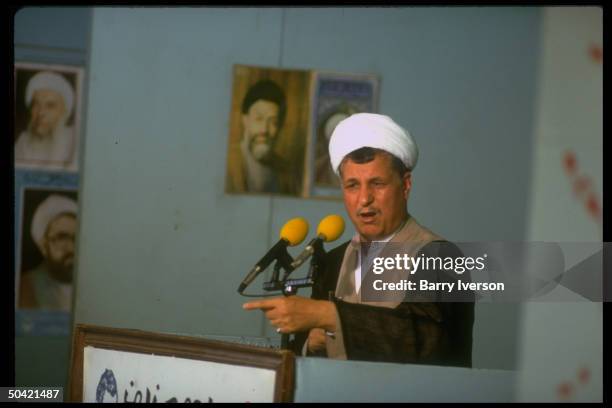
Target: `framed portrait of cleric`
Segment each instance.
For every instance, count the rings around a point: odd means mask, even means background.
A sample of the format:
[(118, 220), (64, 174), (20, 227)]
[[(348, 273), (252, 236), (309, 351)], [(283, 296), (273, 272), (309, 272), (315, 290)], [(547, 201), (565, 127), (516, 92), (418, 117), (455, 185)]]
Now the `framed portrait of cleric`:
[(83, 69), (75, 66), (53, 65), (22, 62), (16, 62), (14, 66), (15, 83), (14, 152), (15, 168), (74, 172), (78, 171), (79, 138), (81, 107), (81, 93)]
[(225, 189), (226, 193), (253, 194), (275, 194), (293, 196), (302, 196), (304, 192), (305, 156), (308, 135), (309, 115), (310, 72), (306, 70), (294, 70), (238, 65), (233, 66), (233, 87), (230, 114)]
[(75, 189), (44, 187), (33, 186), (22, 188), (20, 197), (21, 209), (19, 216), (19, 245), (17, 250), (16, 275), (16, 333), (25, 334), (59, 334), (69, 331), (69, 318), (72, 307), (75, 247), (75, 239), (77, 231), (77, 193)]
[(368, 74), (338, 73), (330, 72), (314, 71), (313, 75), (311, 120), (307, 159), (306, 190), (311, 197), (332, 198), (341, 198), (341, 193), (339, 179), (332, 170), (328, 150), (328, 143), (335, 126), (341, 121), (354, 113), (367, 112), (378, 113), (379, 79), (378, 75)]

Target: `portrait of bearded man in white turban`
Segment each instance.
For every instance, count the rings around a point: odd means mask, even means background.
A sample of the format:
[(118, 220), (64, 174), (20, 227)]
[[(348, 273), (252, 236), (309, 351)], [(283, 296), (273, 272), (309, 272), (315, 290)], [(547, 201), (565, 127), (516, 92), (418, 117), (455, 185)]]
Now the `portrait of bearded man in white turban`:
[[(57, 190), (48, 191), (35, 189), (30, 189), (24, 193), (24, 222), (23, 235), (22, 243), (27, 247), (22, 248), (21, 273), (19, 297), (19, 308), (26, 309), (41, 309), (71, 311), (73, 274), (75, 251), (75, 241), (77, 229), (77, 217), (78, 209), (75, 192), (64, 192)], [(41, 257), (35, 258), (31, 247), (26, 239), (28, 234)]]
[(76, 171), (78, 151), (76, 128), (68, 123), (76, 109), (77, 96), (74, 87), (65, 75), (49, 70), (42, 70), (33, 75), (28, 81), (22, 95), (16, 96), (24, 102), (27, 113), (27, 120), (25, 128), (20, 132), (15, 144), (15, 167), (42, 168)]

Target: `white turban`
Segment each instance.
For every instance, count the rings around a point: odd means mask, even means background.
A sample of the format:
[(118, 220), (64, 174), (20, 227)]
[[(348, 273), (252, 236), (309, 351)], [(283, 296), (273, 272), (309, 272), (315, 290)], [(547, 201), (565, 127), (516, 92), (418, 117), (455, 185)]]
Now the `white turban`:
[(357, 113), (341, 121), (335, 128), (329, 143), (329, 151), (332, 167), (335, 173), (339, 176), (339, 166), (345, 156), (353, 151), (363, 147), (371, 147), (386, 151), (400, 159), (407, 168), (411, 170), (415, 167), (418, 157), (418, 149), (416, 144), (409, 132), (402, 128), (389, 117), (385, 115), (369, 113)]
[(69, 82), (61, 75), (47, 71), (42, 71), (33, 76), (29, 81), (26, 88), (25, 97), (26, 106), (30, 106), (35, 91), (45, 89), (54, 91), (60, 94), (63, 98), (65, 104), (67, 115), (66, 117), (70, 116), (73, 107), (74, 99), (74, 92)]
[(74, 214), (76, 217), (77, 211), (77, 205), (75, 201), (65, 196), (53, 194), (51, 195), (40, 204), (36, 210), (33, 217), (30, 231), (33, 239), (42, 252), (42, 247), (43, 239), (49, 223), (61, 214), (68, 213)]

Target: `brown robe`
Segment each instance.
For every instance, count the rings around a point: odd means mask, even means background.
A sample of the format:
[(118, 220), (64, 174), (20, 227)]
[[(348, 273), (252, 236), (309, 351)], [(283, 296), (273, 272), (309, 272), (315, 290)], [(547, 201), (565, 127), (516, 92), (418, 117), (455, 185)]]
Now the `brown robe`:
[[(315, 280), (311, 297), (317, 299), (331, 299), (337, 307), (336, 324), (337, 330), (333, 337), (327, 336), (326, 352), (309, 354), (339, 359), (397, 362), (471, 367), (472, 341), (472, 331), (474, 319), (474, 298), (463, 295), (460, 302), (440, 301), (442, 294), (431, 302), (398, 300), (375, 302), (362, 301), (360, 292), (355, 291), (354, 273), (360, 248), (358, 243), (350, 241), (324, 255), (321, 273)], [(409, 256), (462, 256), (459, 249), (417, 223), (411, 216), (390, 242), (405, 243)], [(293, 350), (299, 353), (307, 337), (308, 332), (296, 334)], [(438, 277), (438, 281), (447, 281), (452, 278), (447, 273), (434, 271)], [(389, 254), (386, 246), (378, 256)], [(465, 273), (461, 281), (470, 280)]]

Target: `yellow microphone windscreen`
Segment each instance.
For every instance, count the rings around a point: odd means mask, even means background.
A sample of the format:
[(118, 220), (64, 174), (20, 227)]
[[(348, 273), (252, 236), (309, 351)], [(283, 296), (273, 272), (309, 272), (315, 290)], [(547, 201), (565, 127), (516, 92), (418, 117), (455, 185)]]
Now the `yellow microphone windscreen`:
[(280, 232), (280, 238), (288, 241), (290, 246), (294, 246), (300, 244), (305, 238), (308, 233), (309, 227), (308, 222), (304, 218), (300, 217), (296, 217), (286, 222), (282, 228)]
[(345, 226), (344, 221), (342, 217), (338, 215), (328, 215), (320, 221), (317, 230), (317, 235), (324, 237), (325, 242), (329, 242), (333, 241), (337, 239), (343, 234)]

